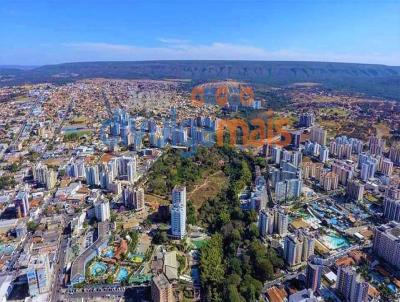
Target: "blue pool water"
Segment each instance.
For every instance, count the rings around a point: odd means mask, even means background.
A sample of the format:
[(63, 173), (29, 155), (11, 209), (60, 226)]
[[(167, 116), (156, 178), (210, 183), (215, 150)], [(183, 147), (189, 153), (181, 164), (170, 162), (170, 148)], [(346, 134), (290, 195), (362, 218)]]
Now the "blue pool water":
[(331, 220), (330, 218), (330, 223), (334, 225), (337, 225), (338, 222), (336, 218), (332, 218)]
[(113, 249), (109, 248), (111, 249), (107, 249), (106, 252), (103, 253), (103, 256), (108, 258), (112, 258), (114, 256), (114, 252)]
[(328, 235), (323, 236), (323, 239), (326, 243), (330, 249), (334, 250), (338, 249), (345, 248), (349, 247), (349, 242), (343, 237), (339, 235), (332, 234), (328, 234)]
[(91, 275), (96, 277), (99, 276), (103, 275), (106, 271), (107, 269), (107, 265), (105, 263), (101, 262), (97, 262), (93, 264), (90, 270)]
[(0, 244), (0, 255), (10, 255), (12, 254), (14, 250), (14, 246), (10, 245), (8, 245)]
[(387, 284), (389, 285), (387, 286), (389, 290), (393, 293), (396, 293), (397, 290), (395, 285), (393, 283), (389, 283), (391, 284)]
[(126, 280), (128, 277), (128, 270), (126, 268), (122, 267), (121, 267), (118, 272), (116, 280), (119, 282)]

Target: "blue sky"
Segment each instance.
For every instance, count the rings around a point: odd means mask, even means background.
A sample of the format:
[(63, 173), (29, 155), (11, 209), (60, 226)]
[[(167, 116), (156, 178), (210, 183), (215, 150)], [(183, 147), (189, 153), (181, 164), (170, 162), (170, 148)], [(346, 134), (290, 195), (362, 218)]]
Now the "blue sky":
[(350, 1), (324, 1), (237, 1), (207, 1), (173, 0), (157, 1), (57, 0), (0, 0), (0, 65), (38, 65), (67, 62), (109, 60), (202, 59), (279, 60), (296, 60), (374, 63), (393, 65), (400, 65), (400, 1)]

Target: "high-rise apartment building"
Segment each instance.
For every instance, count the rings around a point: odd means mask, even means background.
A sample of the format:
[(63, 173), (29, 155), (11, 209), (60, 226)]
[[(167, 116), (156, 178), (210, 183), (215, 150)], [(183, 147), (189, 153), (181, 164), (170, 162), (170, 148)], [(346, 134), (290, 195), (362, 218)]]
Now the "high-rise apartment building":
[(393, 163), (390, 159), (382, 157), (381, 157), (379, 161), (378, 170), (378, 171), (387, 176), (391, 176), (393, 172)]
[(101, 185), (100, 178), (100, 174), (98, 165), (92, 165), (94, 166), (87, 167), (86, 170), (86, 181), (89, 187), (90, 186), (99, 186)]
[(129, 188), (126, 188), (122, 190), (122, 200), (125, 206), (129, 208), (136, 210), (134, 211), (139, 211), (143, 209), (145, 205), (144, 194), (144, 189), (142, 188), (133, 189)]
[(347, 182), (353, 178), (354, 173), (354, 169), (352, 165), (341, 161), (335, 160), (335, 161), (332, 165), (332, 172), (338, 175), (338, 179), (339, 183), (343, 185), (347, 185)]
[(275, 197), (277, 201), (286, 201), (299, 198), (301, 194), (302, 184), (302, 180), (298, 178), (293, 178), (295, 179), (289, 179), (278, 182), (275, 185)]
[(270, 234), (273, 234), (274, 228), (273, 229), (274, 221), (274, 212), (270, 210), (266, 209), (262, 209), (259, 213), (259, 218), (258, 222), (259, 234), (263, 237), (264, 237)]
[(385, 149), (386, 140), (373, 136), (369, 138), (369, 150), (372, 155), (382, 155)]
[(28, 267), (26, 275), (27, 275), (29, 291), (30, 296), (37, 296), (37, 295), (49, 292), (51, 284), (51, 272), (48, 255), (46, 254), (41, 254), (30, 257), (32, 258), (29, 261)]
[(318, 143), (318, 144), (323, 146), (326, 145), (327, 137), (327, 131), (320, 127), (316, 126), (315, 126), (311, 128), (310, 134), (310, 138), (311, 142)]
[(330, 142), (329, 149), (330, 153), (337, 158), (342, 159), (350, 159), (351, 157), (352, 152), (353, 148), (353, 144), (350, 141), (346, 136), (341, 136), (339, 137), (338, 137), (334, 140)]
[(310, 161), (311, 162), (304, 162), (302, 165), (302, 175), (304, 179), (319, 179), (321, 173), (322, 173), (324, 165), (322, 164), (324, 163), (314, 163)]
[(281, 160), (282, 152), (282, 148), (278, 146), (273, 146), (270, 148), (272, 160), (275, 164), (279, 164)]
[(310, 234), (304, 231), (296, 234), (292, 234), (285, 237), (284, 246), (284, 257), (287, 263), (291, 266), (297, 265), (303, 262), (308, 260), (308, 258), (314, 254), (315, 238)]
[(392, 146), (389, 151), (389, 158), (395, 165), (400, 166), (400, 145), (395, 145), (397, 146)]
[(57, 176), (56, 172), (51, 169), (50, 169), (45, 165), (41, 163), (39, 163), (34, 167), (33, 172), (33, 177), (36, 182), (40, 185), (45, 186), (47, 190), (50, 190), (54, 188), (56, 184), (57, 180)]
[(66, 172), (67, 176), (75, 178), (86, 178), (85, 167), (84, 161), (82, 159), (81, 161), (73, 162), (68, 164), (66, 168)]
[(137, 175), (136, 166), (136, 158), (133, 158), (132, 160), (127, 163), (127, 179), (130, 183), (134, 183), (136, 179)]
[(135, 199), (134, 208), (136, 211), (140, 211), (140, 210), (144, 209), (145, 203), (144, 193), (144, 189), (142, 188), (138, 188), (134, 191)]
[(182, 239), (186, 234), (186, 187), (182, 186), (176, 186), (172, 192), (172, 196), (171, 219), (171, 233), (172, 237)]
[(322, 163), (326, 163), (328, 161), (329, 157), (329, 149), (325, 146), (321, 146), (319, 153), (319, 161)]
[(338, 187), (338, 176), (336, 173), (332, 172), (322, 172), (319, 177), (319, 180), (320, 184), (325, 191), (327, 191), (336, 190)]
[(389, 263), (394, 266), (398, 269), (400, 268), (400, 222), (391, 221), (390, 223), (376, 227), (374, 233), (373, 247), (373, 251), (379, 256)]
[(350, 302), (368, 302), (368, 290), (369, 286), (367, 282), (361, 281), (359, 276), (354, 268), (349, 266), (339, 266), (337, 274), (337, 280), (336, 287), (343, 297), (345, 301)]
[(386, 188), (385, 193), (385, 197), (392, 198), (390, 199), (400, 200), (400, 188), (398, 188), (395, 186), (390, 186)]
[(20, 219), (20, 217), (25, 217), (28, 215), (30, 206), (29, 205), (29, 193), (25, 191), (19, 191), (14, 201), (14, 204), (17, 211), (17, 215)]
[(281, 207), (275, 207), (271, 209), (264, 209), (260, 211), (258, 224), (259, 230), (261, 236), (265, 237), (266, 235), (277, 234), (281, 236), (286, 236), (288, 230), (288, 226), (289, 216)]
[(312, 126), (313, 125), (315, 121), (315, 117), (313, 113), (304, 113), (300, 115), (299, 120), (299, 127), (307, 127), (307, 128)]
[(98, 201), (94, 203), (94, 207), (96, 219), (100, 222), (103, 222), (110, 219), (110, 206), (109, 201)]
[(384, 202), (384, 217), (389, 220), (394, 220), (392, 221), (400, 222), (400, 200), (398, 199), (394, 199), (387, 197), (385, 197)]
[(321, 283), (321, 279), (322, 275), (323, 267), (322, 265), (316, 264), (311, 260), (309, 260), (307, 265), (306, 274), (306, 288), (308, 289), (312, 289), (315, 293), (315, 291), (319, 290)]
[(349, 180), (346, 189), (346, 194), (351, 200), (356, 201), (361, 201), (363, 198), (364, 190), (365, 186), (362, 182), (355, 180)]
[(152, 301), (157, 302), (174, 302), (175, 300), (174, 298), (172, 285), (164, 274), (160, 274), (158, 275), (153, 277), (151, 284), (151, 289)]

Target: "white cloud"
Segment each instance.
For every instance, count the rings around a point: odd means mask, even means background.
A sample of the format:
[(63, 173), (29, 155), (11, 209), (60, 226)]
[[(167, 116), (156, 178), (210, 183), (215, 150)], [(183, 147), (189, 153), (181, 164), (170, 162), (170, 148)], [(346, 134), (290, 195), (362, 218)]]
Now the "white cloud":
[(329, 52), (313, 53), (302, 50), (286, 49), (272, 51), (262, 48), (249, 45), (234, 44), (230, 43), (216, 42), (209, 44), (195, 44), (187, 40), (160, 38), (161, 46), (155, 47), (145, 47), (134, 45), (86, 42), (82, 43), (64, 43), (63, 45), (68, 54), (68, 58), (72, 58), (75, 61), (116, 60), (266, 60), (299, 61), (312, 61), (345, 62), (380, 64), (396, 65), (400, 65), (400, 53), (389, 54), (371, 53), (339, 53)]

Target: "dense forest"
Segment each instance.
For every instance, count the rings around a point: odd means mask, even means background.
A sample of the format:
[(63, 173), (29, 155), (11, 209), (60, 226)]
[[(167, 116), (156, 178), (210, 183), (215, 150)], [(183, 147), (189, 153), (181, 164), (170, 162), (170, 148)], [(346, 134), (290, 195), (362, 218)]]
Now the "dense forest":
[(241, 211), (238, 194), (245, 186), (250, 185), (252, 178), (251, 170), (259, 160), (247, 154), (225, 146), (219, 150), (228, 158), (223, 170), (230, 179), (229, 187), (215, 198), (207, 201), (200, 210), (200, 218), (203, 223), (208, 226), (209, 233), (213, 234), (211, 238), (201, 250), (201, 259), (200, 263), (203, 291), (207, 301), (257, 301), (264, 282), (269, 279), (273, 279), (277, 270), (283, 266), (283, 261), (273, 249), (265, 247), (259, 239), (259, 233), (256, 223), (258, 214), (254, 211), (246, 212)]
[(172, 190), (175, 185), (186, 185), (189, 192), (195, 184), (200, 180), (201, 180), (205, 173), (211, 173), (217, 171), (219, 168), (218, 163), (222, 158), (220, 152), (213, 152), (214, 148), (210, 149), (199, 147), (193, 156), (183, 156), (182, 152), (171, 149), (164, 153), (151, 168), (147, 184), (147, 192), (162, 196), (169, 196)]
[[(257, 224), (257, 213), (253, 211), (247, 212), (242, 211), (240, 207), (239, 194), (245, 187), (250, 185), (253, 179), (252, 174), (255, 165), (264, 166), (265, 162), (260, 158), (256, 158), (251, 155), (227, 146), (210, 148), (198, 148), (193, 157), (184, 157), (180, 151), (169, 150), (154, 164), (149, 177), (148, 189), (155, 194), (168, 195), (175, 184), (184, 184), (189, 187), (194, 185), (200, 179), (205, 171), (221, 169), (229, 179), (229, 185), (216, 196), (207, 200), (201, 207), (197, 217), (189, 200), (188, 205), (188, 222), (200, 224), (206, 228), (211, 238), (201, 249), (200, 265), (203, 294), (207, 301), (257, 301), (263, 284), (266, 280), (273, 279), (277, 270), (283, 266), (283, 261), (272, 248), (266, 248), (260, 240)], [(163, 242), (162, 238), (156, 238), (156, 242)]]

